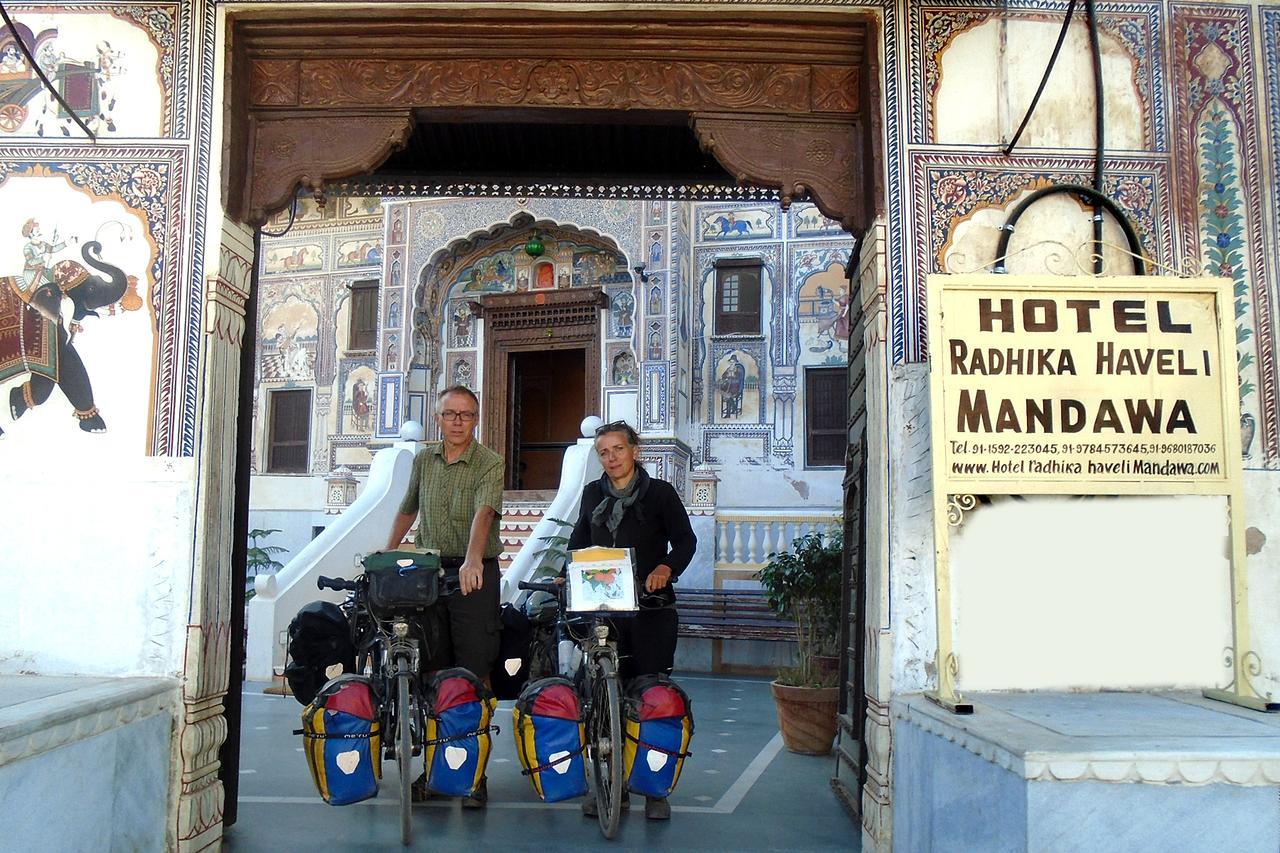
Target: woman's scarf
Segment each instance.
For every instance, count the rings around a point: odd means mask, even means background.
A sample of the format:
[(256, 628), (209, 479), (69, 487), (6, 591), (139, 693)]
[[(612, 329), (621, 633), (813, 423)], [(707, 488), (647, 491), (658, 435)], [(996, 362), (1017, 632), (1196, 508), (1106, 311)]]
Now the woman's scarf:
[(592, 511), (591, 520), (592, 525), (606, 527), (611, 535), (615, 535), (625, 512), (633, 506), (637, 522), (643, 523), (642, 511), (638, 503), (647, 490), (650, 478), (645, 469), (637, 464), (635, 474), (628, 486), (621, 490), (615, 488), (606, 472), (600, 480), (605, 497)]

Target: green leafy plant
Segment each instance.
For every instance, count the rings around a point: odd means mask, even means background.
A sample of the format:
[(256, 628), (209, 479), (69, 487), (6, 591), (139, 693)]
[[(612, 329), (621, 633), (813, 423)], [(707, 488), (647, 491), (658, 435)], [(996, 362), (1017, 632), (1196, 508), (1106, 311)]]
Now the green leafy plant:
[(273, 534), (281, 532), (277, 529), (255, 529), (249, 532), (250, 543), (247, 554), (247, 574), (250, 578), (262, 573), (274, 573), (283, 567), (282, 563), (273, 557), (277, 554), (284, 553), (287, 549), (280, 546), (265, 544), (266, 540)]
[(572, 523), (553, 517), (547, 519), (559, 526), (558, 531), (555, 535), (539, 537), (539, 541), (546, 543), (544, 547), (535, 552), (533, 556), (539, 562), (532, 575), (534, 579), (558, 576), (568, 557), (567, 545), (570, 539), (559, 531), (572, 527)]
[(779, 682), (793, 686), (833, 686), (835, 678), (834, 673), (822, 672), (814, 658), (836, 654), (838, 641), (842, 550), (842, 535), (838, 532), (828, 536), (820, 532), (813, 532), (792, 540), (792, 550), (768, 555), (768, 561), (758, 574), (770, 606), (781, 615), (790, 617), (794, 621), (797, 641), (797, 666), (779, 672)]

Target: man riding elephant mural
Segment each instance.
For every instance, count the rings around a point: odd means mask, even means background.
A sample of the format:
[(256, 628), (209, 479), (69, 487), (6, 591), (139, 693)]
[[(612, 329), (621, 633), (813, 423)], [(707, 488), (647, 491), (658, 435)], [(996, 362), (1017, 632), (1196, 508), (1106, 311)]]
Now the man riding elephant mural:
[[(98, 309), (134, 311), (142, 306), (137, 279), (101, 259), (101, 245), (96, 241), (86, 241), (80, 251), (84, 262), (101, 274), (92, 274), (83, 264), (72, 260), (52, 261), (52, 254), (66, 246), (58, 241), (56, 231), (50, 240), (42, 239), (40, 223), (28, 219), (21, 231), (26, 241), (22, 275), (0, 278), (0, 382), (26, 372), (30, 379), (9, 391), (10, 416), (15, 420), (48, 399), (57, 385), (73, 407), (81, 429), (87, 432), (104, 432), (107, 427), (95, 403), (88, 373), (74, 346), (74, 339), (86, 317), (99, 317)], [(63, 315), (63, 301), (69, 298), (73, 307), (69, 320)]]

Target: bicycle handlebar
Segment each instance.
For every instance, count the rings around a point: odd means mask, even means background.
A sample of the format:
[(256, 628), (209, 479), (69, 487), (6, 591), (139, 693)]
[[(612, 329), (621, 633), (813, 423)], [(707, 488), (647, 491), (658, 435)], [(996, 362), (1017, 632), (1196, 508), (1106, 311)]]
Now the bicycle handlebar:
[(518, 590), (539, 591), (558, 596), (561, 590), (561, 585), (551, 581), (534, 582), (528, 581), (518, 581)]
[(317, 589), (330, 589), (338, 591), (355, 591), (357, 587), (356, 581), (351, 581), (341, 578), (332, 578), (321, 576), (317, 579)]

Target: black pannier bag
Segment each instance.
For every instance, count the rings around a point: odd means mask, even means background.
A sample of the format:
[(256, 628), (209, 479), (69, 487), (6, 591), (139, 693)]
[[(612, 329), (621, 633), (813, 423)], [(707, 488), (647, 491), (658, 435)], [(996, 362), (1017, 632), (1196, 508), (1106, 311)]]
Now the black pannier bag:
[(405, 550), (374, 552), (364, 558), (365, 577), (368, 584), (367, 600), (374, 615), (384, 616), (414, 610), (423, 610), (435, 604), (438, 597), (440, 567), (439, 555), (433, 552)]
[(328, 601), (314, 601), (301, 608), (288, 627), (287, 663), (284, 674), (293, 695), (301, 704), (308, 705), (331, 676), (326, 671), (337, 664), (345, 674), (355, 670), (355, 650), (346, 616), (338, 605)]
[(522, 611), (507, 603), (501, 607), (501, 631), (498, 657), (490, 673), (490, 685), (498, 700), (512, 700), (518, 697), (529, 677), (530, 645), (532, 625), (529, 619)]

